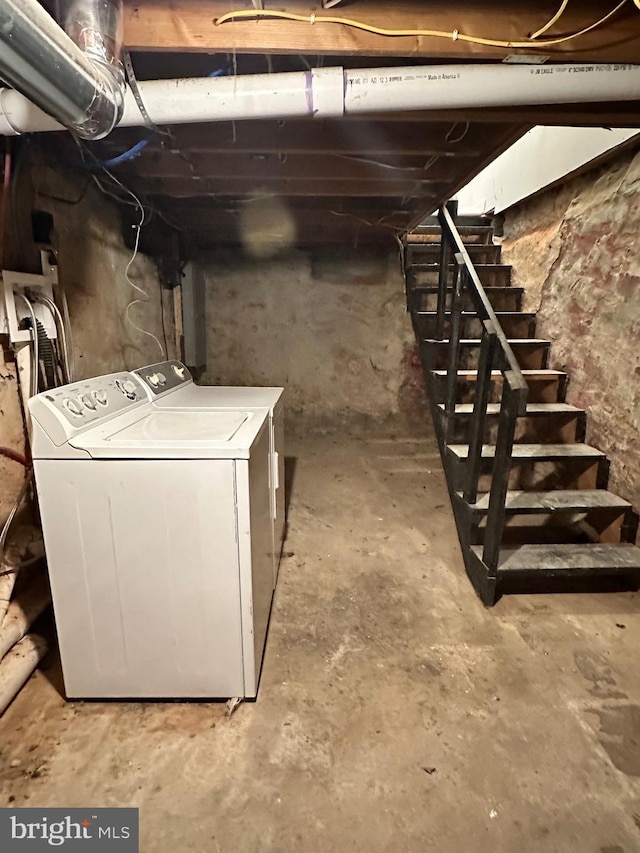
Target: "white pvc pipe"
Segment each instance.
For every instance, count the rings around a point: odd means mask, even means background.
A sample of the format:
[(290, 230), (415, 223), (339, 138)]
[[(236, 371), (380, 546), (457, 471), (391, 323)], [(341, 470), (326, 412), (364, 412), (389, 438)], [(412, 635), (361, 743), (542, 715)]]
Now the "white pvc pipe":
[(426, 66), (403, 68), (356, 70), (346, 70), (345, 113), (427, 110), (591, 102), (640, 99), (640, 65), (529, 65), (500, 63), (483, 65)]
[[(251, 118), (274, 118), (304, 116), (325, 117), (342, 116), (344, 109), (344, 76), (342, 68), (323, 68), (305, 72), (252, 75), (229, 77), (147, 81), (139, 84), (142, 100), (154, 123), (159, 125), (177, 123), (236, 120)], [(128, 96), (125, 100), (125, 109), (121, 124), (141, 124), (141, 115), (133, 98)]]
[(11, 598), (15, 584), (17, 575), (17, 570), (8, 569), (5, 564), (0, 564), (0, 571), (6, 572), (0, 576), (0, 627), (2, 624), (10, 604)]
[(34, 620), (43, 612), (51, 599), (45, 577), (42, 575), (20, 593), (15, 600), (11, 601), (5, 617), (0, 628), (0, 661), (6, 655), (15, 644), (19, 642), (26, 633)]
[(1, 716), (28, 679), (46, 653), (47, 645), (46, 640), (38, 635), (26, 635), (14, 648), (0, 664), (0, 714)]
[[(516, 65), (502, 64), (432, 66), (347, 70), (340, 68), (315, 69), (309, 72), (147, 81), (139, 84), (142, 98), (151, 119), (157, 125), (253, 119), (288, 118), (308, 116), (322, 118), (365, 113), (378, 113), (420, 110), (633, 100), (640, 99), (640, 65)], [(16, 92), (0, 89), (0, 135), (64, 129)], [(132, 95), (128, 89), (121, 126), (143, 125), (144, 121)]]

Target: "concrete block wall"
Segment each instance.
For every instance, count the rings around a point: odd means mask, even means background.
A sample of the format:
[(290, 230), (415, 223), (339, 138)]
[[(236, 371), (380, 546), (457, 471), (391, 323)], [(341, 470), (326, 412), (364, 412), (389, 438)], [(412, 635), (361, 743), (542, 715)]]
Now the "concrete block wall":
[(587, 441), (606, 452), (612, 460), (611, 488), (640, 508), (640, 280), (640, 153), (623, 155), (607, 165), (507, 210), (505, 218), (504, 262), (514, 265), (514, 284), (526, 287), (526, 310), (538, 311), (537, 336), (552, 340), (551, 366), (569, 371), (568, 401), (589, 410)]

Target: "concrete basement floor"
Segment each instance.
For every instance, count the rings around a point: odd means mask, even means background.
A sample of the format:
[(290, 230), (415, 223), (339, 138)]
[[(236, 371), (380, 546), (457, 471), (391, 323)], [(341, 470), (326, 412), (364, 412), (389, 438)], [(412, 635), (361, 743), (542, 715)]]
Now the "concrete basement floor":
[(349, 850), (383, 852), (566, 851), (624, 853), (640, 850), (640, 598), (635, 594), (510, 596), (488, 611), (478, 602), (464, 573), (435, 442), (405, 433), (393, 436), (388, 427), (376, 432), (319, 432), (289, 437), (288, 452), (296, 458), (290, 509), (290, 528), (273, 613), (259, 699), (226, 718), (224, 704), (66, 704), (57, 692), (55, 664), (36, 674), (0, 722), (0, 805), (35, 806), (139, 806), (142, 849), (146, 853), (182, 851), (308, 853)]

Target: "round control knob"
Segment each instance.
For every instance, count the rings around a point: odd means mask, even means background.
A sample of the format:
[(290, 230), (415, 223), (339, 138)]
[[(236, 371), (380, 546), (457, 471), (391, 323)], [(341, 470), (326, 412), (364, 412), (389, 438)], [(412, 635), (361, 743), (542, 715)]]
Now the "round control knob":
[(177, 365), (175, 363), (172, 367), (174, 372), (180, 379), (184, 379), (185, 375), (185, 367), (181, 365)]
[(137, 386), (132, 380), (128, 379), (123, 382), (122, 385), (123, 391), (129, 399), (135, 399), (137, 395)]
[(82, 416), (83, 414), (82, 408), (80, 403), (73, 398), (67, 397), (63, 399), (63, 404), (66, 409), (75, 416)]
[(98, 404), (102, 406), (106, 406), (108, 402), (107, 393), (103, 390), (97, 390), (92, 392), (93, 397)]
[(159, 376), (157, 373), (152, 374), (147, 376), (147, 380), (150, 385), (155, 388), (157, 388), (160, 383)]
[(80, 402), (88, 409), (93, 411), (97, 408), (97, 404), (95, 399), (92, 395), (88, 394), (83, 394), (80, 399)]
[(137, 387), (135, 383), (130, 379), (125, 379), (123, 380), (116, 380), (115, 384), (118, 389), (125, 396), (129, 399), (134, 400), (137, 398)]
[(160, 372), (156, 374), (156, 375), (158, 383), (161, 387), (165, 385), (167, 380), (166, 379), (165, 375)]

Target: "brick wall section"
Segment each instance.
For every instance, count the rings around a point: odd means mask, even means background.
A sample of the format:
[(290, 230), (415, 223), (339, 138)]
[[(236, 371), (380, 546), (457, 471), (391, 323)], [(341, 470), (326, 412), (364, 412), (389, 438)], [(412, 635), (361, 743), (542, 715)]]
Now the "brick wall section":
[(527, 288), (527, 310), (539, 310), (537, 335), (552, 340), (550, 366), (567, 370), (570, 376), (568, 401), (589, 411), (587, 441), (607, 453), (612, 461), (610, 488), (640, 507), (640, 154), (626, 154), (602, 169), (590, 172), (507, 211), (505, 218), (504, 262), (514, 266), (514, 283)]

